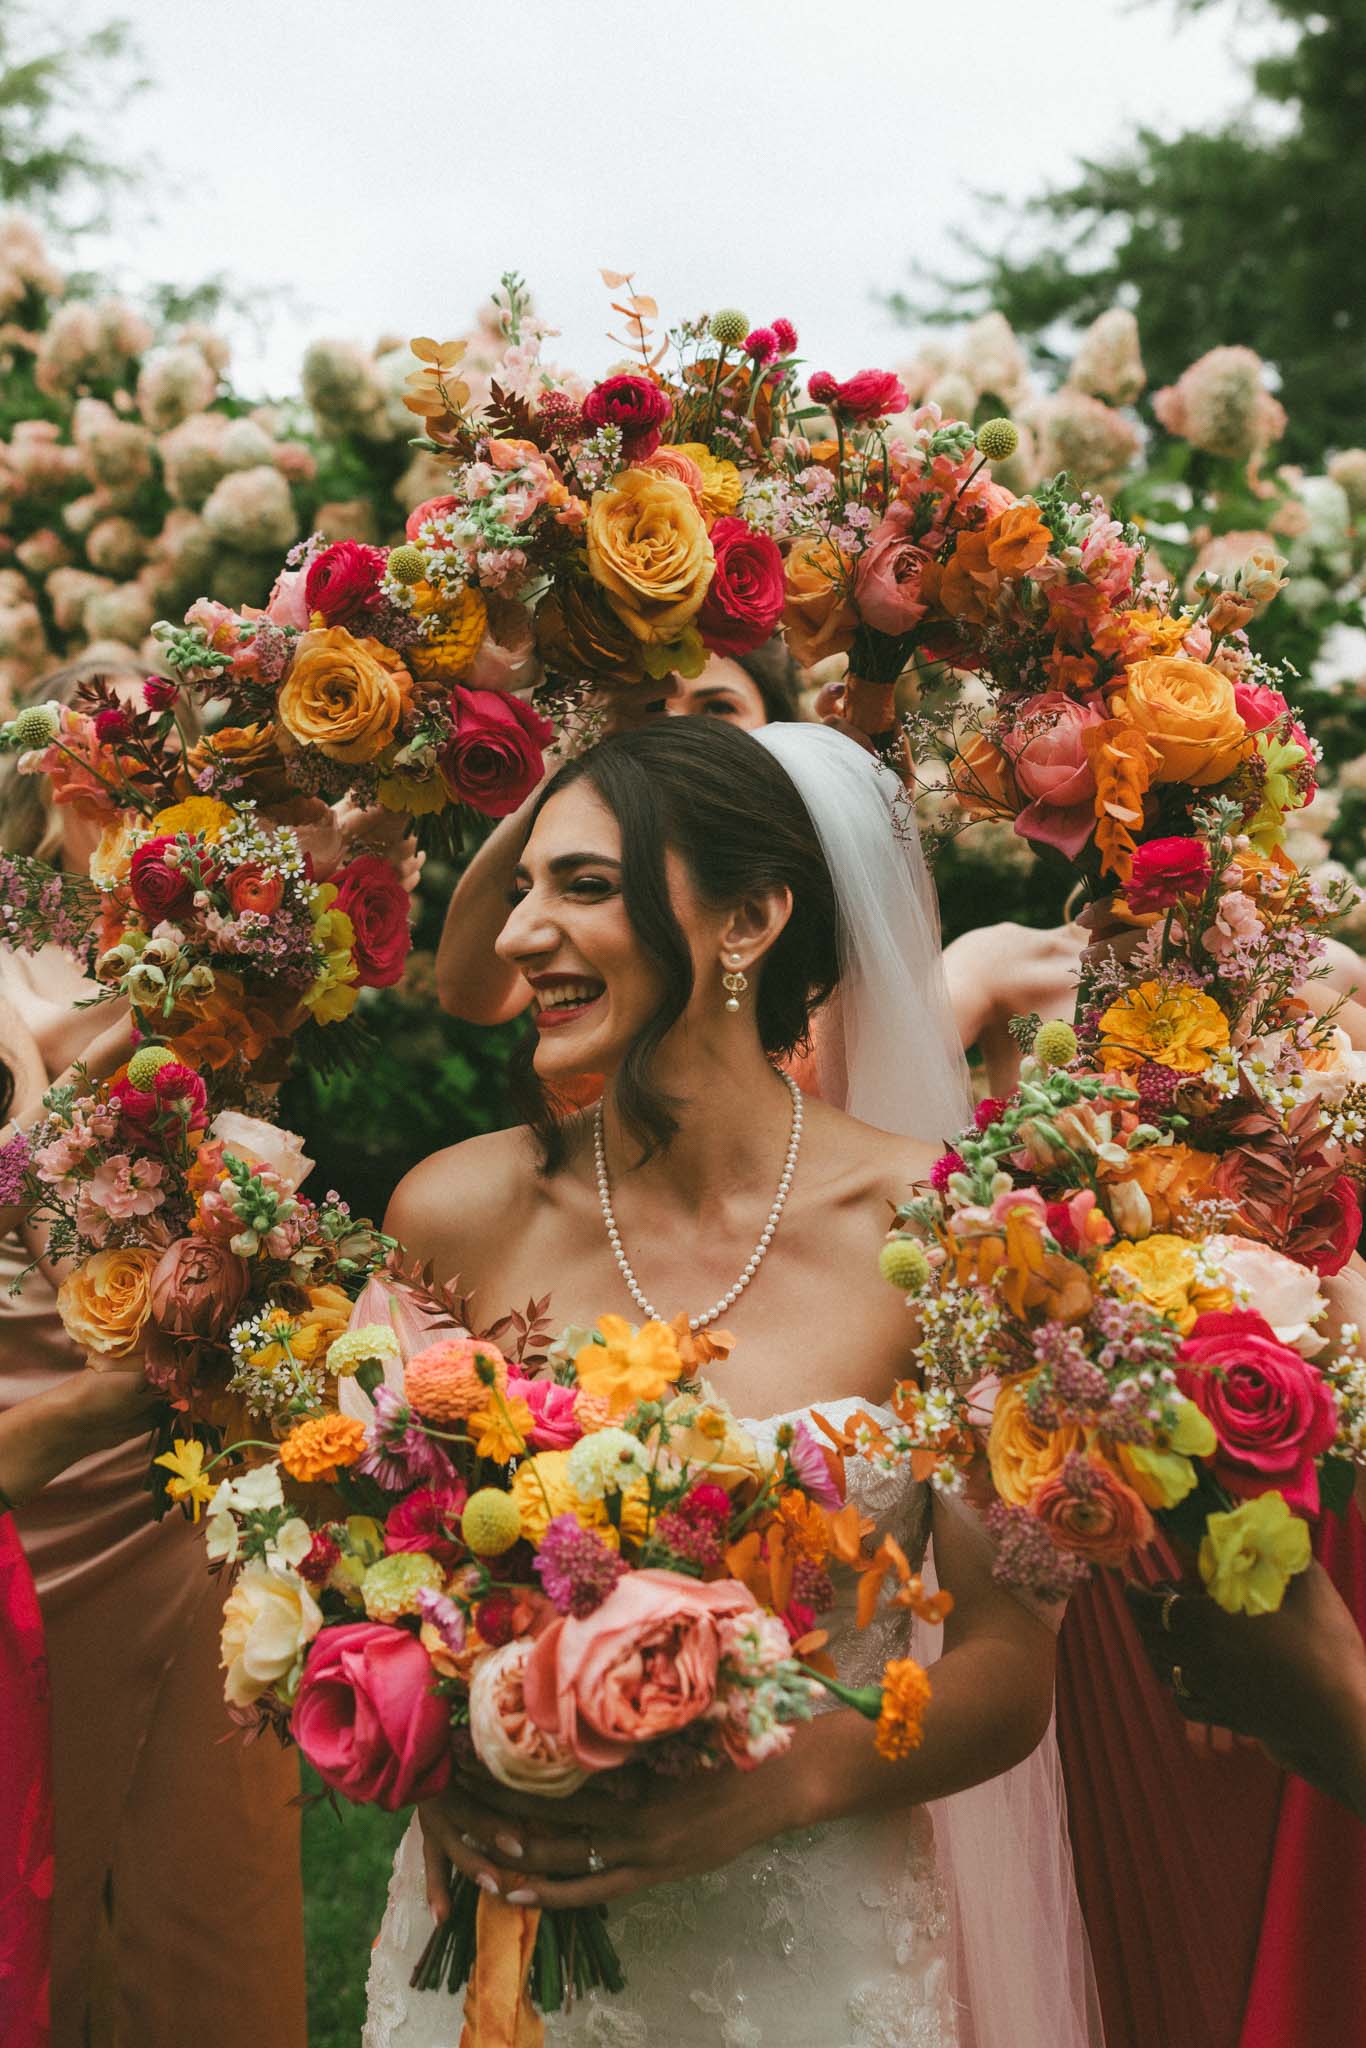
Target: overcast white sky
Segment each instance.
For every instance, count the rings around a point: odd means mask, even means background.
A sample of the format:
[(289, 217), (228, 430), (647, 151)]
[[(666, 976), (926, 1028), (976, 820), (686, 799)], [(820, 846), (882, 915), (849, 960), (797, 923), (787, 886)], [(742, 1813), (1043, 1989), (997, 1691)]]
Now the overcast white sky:
[[(843, 373), (907, 351), (907, 340), (871, 302), (872, 289), (903, 279), (910, 260), (951, 268), (980, 187), (1030, 195), (1084, 154), (1110, 151), (1144, 122), (1169, 130), (1219, 121), (1246, 96), (1234, 49), (1248, 31), (1233, 0), (1180, 27), (1168, 0), (735, 0), (484, 0), (121, 0), (143, 44), (154, 87), (120, 121), (119, 146), (156, 152), (169, 175), (150, 223), (129, 222), (96, 256), (136, 281), (192, 282), (222, 268), (241, 286), (289, 286), (296, 305), (275, 317), (264, 343), (237, 332), (236, 373), (250, 390), (288, 388), (307, 337), (459, 332), (503, 268), (522, 269), (563, 338), (546, 352), (591, 372), (613, 359), (598, 265), (633, 270), (667, 322), (699, 309), (738, 303), (754, 321), (792, 317), (811, 365)], [(67, 22), (94, 26), (113, 10), (113, 0), (72, 0)]]

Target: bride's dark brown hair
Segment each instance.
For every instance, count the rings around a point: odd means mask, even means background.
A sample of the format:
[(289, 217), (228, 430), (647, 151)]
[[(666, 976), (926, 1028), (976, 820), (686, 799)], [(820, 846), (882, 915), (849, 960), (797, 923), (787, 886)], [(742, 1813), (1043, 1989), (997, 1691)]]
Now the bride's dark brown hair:
[[(540, 796), (531, 821), (559, 791), (585, 780), (615, 817), (621, 833), (622, 899), (635, 938), (663, 981), (661, 1004), (627, 1048), (614, 1082), (617, 1112), (646, 1159), (669, 1144), (677, 1129), (680, 1103), (660, 1086), (654, 1074), (655, 1054), (686, 1008), (694, 988), (693, 957), (670, 900), (665, 854), (678, 854), (702, 903), (719, 911), (769, 889), (789, 888), (793, 910), (756, 976), (755, 1016), (762, 1047), (776, 1061), (807, 1045), (811, 1015), (833, 992), (839, 977), (834, 890), (815, 829), (797, 790), (773, 756), (750, 733), (717, 720), (676, 718), (611, 737), (559, 769)], [(558, 1170), (565, 1152), (562, 1122), (553, 1101), (532, 1070), (525, 1077), (528, 1110), (546, 1173)]]

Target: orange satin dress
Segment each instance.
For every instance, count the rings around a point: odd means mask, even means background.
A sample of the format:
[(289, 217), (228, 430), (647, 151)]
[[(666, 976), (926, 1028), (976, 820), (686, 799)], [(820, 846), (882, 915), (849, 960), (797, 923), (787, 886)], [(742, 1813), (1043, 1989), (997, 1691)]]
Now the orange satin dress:
[[(304, 1965), (296, 1758), (269, 1739), (248, 1745), (228, 1720), (222, 1698), (217, 1639), (224, 1588), (208, 1576), (200, 1536), (177, 1512), (156, 1524), (142, 1482), (148, 1452), (142, 1440), (89, 1457), (48, 1486), (15, 1518), (35, 1579), (44, 1621), (51, 1683), (55, 1850), (53, 1917), (53, 2048), (253, 2048), (306, 2048)], [(15, 1297), (8, 1287), (28, 1256), (14, 1241), (0, 1244), (0, 1405), (11, 1406), (82, 1363), (61, 1327), (50, 1283), (35, 1271)], [(112, 1019), (110, 1010), (72, 1011), (73, 999), (90, 991), (64, 956), (43, 954), (30, 961), (0, 951), (0, 986), (31, 1032), (51, 1077)]]

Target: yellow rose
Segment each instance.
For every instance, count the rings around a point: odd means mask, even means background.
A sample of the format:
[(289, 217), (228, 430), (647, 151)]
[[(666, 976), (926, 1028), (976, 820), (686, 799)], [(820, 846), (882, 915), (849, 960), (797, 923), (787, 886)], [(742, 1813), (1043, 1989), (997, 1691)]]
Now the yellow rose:
[(714, 573), (714, 557), (704, 522), (685, 485), (656, 473), (628, 469), (613, 487), (594, 494), (585, 530), (590, 574), (604, 590), (613, 609), (637, 640), (647, 644), (676, 640), (700, 608)]
[(576, 1492), (568, 1476), (568, 1452), (546, 1450), (523, 1462), (513, 1477), (508, 1491), (520, 1510), (523, 1537), (538, 1546), (550, 1521), (562, 1514), (572, 1514), (586, 1528), (592, 1529), (615, 1548), (618, 1542), (617, 1531), (610, 1525), (603, 1500), (585, 1501)]
[(696, 1396), (680, 1395), (666, 1405), (663, 1416), (668, 1427), (667, 1451), (672, 1458), (690, 1467), (693, 1481), (717, 1484), (732, 1494), (747, 1486), (759, 1487), (770, 1468), (753, 1439), (720, 1403), (708, 1403)]
[(1229, 1613), (1266, 1614), (1279, 1609), (1290, 1578), (1308, 1567), (1312, 1554), (1308, 1524), (1293, 1516), (1283, 1496), (1275, 1490), (1244, 1501), (1230, 1512), (1210, 1514), (1198, 1558), (1201, 1577), (1212, 1598)]
[(288, 1703), (297, 1688), (305, 1648), (322, 1626), (322, 1613), (307, 1586), (293, 1573), (279, 1572), (253, 1560), (245, 1566), (224, 1606), (220, 1645), (220, 1664), (225, 1671), (224, 1696), (229, 1705), (246, 1708), (270, 1689)]
[(1233, 1298), (1228, 1288), (1207, 1282), (1201, 1278), (1195, 1247), (1186, 1239), (1159, 1232), (1137, 1243), (1123, 1240), (1105, 1249), (1097, 1260), (1096, 1271), (1100, 1276), (1121, 1268), (1133, 1291), (1157, 1313), (1170, 1320), (1183, 1336), (1187, 1335), (1201, 1312), (1229, 1310)]
[(157, 813), (154, 817), (150, 828), (153, 834), (188, 834), (202, 837), (211, 843), (215, 842), (233, 821), (234, 814), (230, 807), (215, 799), (202, 796), (192, 796)]
[(705, 443), (669, 444), (680, 454), (694, 461), (701, 473), (702, 511), (709, 529), (715, 518), (733, 513), (742, 495), (743, 481), (739, 469), (732, 461), (715, 456)]
[(1229, 778), (1247, 751), (1247, 730), (1237, 710), (1231, 681), (1219, 671), (1181, 656), (1155, 656), (1128, 667), (1123, 685), (1109, 698), (1109, 713), (1139, 731), (1159, 758), (1154, 780), (1203, 787)]
[(125, 1358), (140, 1350), (142, 1332), (150, 1311), (150, 1277), (161, 1256), (154, 1248), (128, 1248), (100, 1251), (63, 1281), (57, 1295), (57, 1308), (68, 1335), (80, 1349), (103, 1356)]
[(1230, 1044), (1230, 1031), (1227, 1017), (1213, 998), (1189, 986), (1166, 987), (1155, 981), (1144, 981), (1106, 1009), (1100, 1020), (1101, 1041), (1099, 1051), (1107, 1067), (1125, 1073), (1150, 1061), (1182, 1074), (1202, 1073), (1210, 1064), (1212, 1055)]
[(808, 535), (796, 543), (785, 560), (786, 597), (782, 623), (792, 656), (804, 668), (833, 655), (847, 652), (852, 646), (858, 624), (857, 615), (846, 593), (851, 565), (830, 540), (822, 536)]
[(294, 662), (278, 699), (279, 720), (298, 744), (317, 746), (327, 757), (348, 763), (370, 762), (393, 741), (411, 682), (396, 653), (371, 639), (356, 640), (345, 628), (335, 627), (304, 634), (297, 644)]
[(1085, 1451), (1085, 1433), (1077, 1424), (1050, 1431), (1036, 1424), (1026, 1408), (1023, 1389), (1028, 1383), (1027, 1378), (1004, 1383), (997, 1394), (988, 1441), (988, 1457), (993, 1481), (1002, 1500), (1012, 1506), (1027, 1506), (1038, 1487), (1060, 1469), (1069, 1453)]

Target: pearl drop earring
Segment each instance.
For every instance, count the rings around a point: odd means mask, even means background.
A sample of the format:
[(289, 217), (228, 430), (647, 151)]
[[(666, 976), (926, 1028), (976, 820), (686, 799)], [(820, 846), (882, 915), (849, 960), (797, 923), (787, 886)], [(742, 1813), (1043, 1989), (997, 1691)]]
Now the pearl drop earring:
[(738, 1013), (741, 1007), (739, 997), (748, 989), (748, 981), (743, 972), (738, 971), (743, 955), (733, 951), (728, 957), (730, 964), (730, 969), (722, 974), (723, 985), (728, 992), (725, 1008), (729, 1013)]

